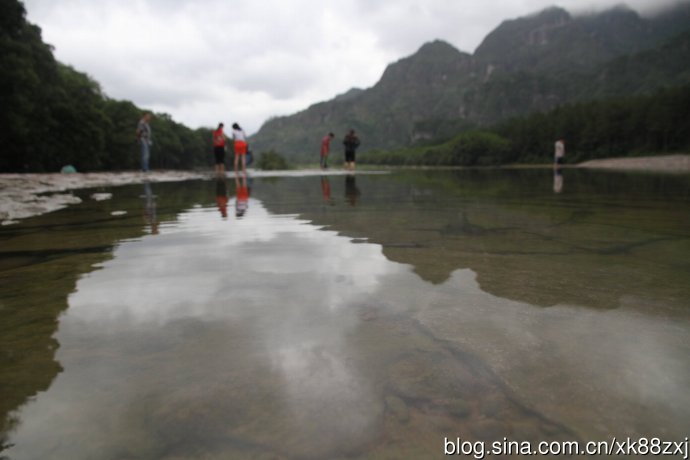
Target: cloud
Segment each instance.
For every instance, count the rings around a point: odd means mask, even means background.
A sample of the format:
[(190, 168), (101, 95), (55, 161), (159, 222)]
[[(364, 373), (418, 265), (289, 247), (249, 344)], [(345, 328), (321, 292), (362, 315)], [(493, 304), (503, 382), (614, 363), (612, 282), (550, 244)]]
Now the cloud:
[[(465, 52), (473, 52), (485, 36), (503, 20), (525, 15), (551, 5), (553, 0), (499, 0), (490, 3), (450, 0), (411, 0), (385, 1), (351, 0), (236, 1), (229, 3), (218, 0), (134, 0), (126, 3), (115, 0), (26, 0), (28, 19), (43, 28), (45, 41), (53, 45), (58, 59), (94, 77), (110, 97), (131, 100), (140, 106), (169, 113), (176, 119), (192, 127), (212, 126), (220, 120), (238, 119), (252, 134), (269, 117), (297, 112), (316, 102), (329, 99), (354, 87), (367, 88), (376, 83), (388, 64), (414, 52), (425, 42), (442, 38)], [(561, 0), (561, 7), (581, 11), (604, 8), (601, 3), (578, 0)], [(646, 11), (659, 3), (653, 0), (632, 0), (630, 5)]]

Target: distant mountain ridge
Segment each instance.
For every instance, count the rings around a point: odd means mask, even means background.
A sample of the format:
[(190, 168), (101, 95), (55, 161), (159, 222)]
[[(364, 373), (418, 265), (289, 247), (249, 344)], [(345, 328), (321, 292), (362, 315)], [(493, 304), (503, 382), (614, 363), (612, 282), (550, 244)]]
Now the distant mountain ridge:
[(334, 131), (339, 138), (350, 126), (358, 131), (363, 141), (362, 150), (397, 148), (426, 140), (447, 137), (466, 127), (489, 125), (508, 118), (551, 109), (561, 104), (604, 96), (648, 93), (660, 87), (690, 83), (690, 2), (683, 2), (647, 20), (623, 5), (595, 14), (574, 16), (562, 8), (552, 7), (526, 17), (504, 21), (484, 39), (473, 55), (459, 51), (451, 45), (439, 40), (424, 44), (416, 53), (389, 65), (378, 82), (369, 89), (353, 89), (329, 101), (321, 102), (293, 115), (271, 119), (250, 139), (255, 151), (274, 150), (298, 161), (312, 159), (324, 132)]

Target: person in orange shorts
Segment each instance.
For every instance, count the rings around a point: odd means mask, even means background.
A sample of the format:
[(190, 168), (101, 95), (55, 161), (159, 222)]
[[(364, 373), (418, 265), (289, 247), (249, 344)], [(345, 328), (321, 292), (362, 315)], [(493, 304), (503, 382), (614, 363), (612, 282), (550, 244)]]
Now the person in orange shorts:
[(246, 137), (245, 133), (238, 123), (234, 123), (232, 126), (233, 129), (232, 134), (234, 142), (234, 169), (236, 173), (238, 170), (238, 163), (241, 157), (242, 167), (242, 171), (246, 176), (246, 164), (247, 144)]

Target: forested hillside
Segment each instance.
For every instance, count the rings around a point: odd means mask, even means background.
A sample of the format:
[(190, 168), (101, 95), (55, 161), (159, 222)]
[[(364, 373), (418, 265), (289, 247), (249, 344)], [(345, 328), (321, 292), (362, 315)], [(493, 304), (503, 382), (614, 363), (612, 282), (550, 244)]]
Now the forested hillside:
[(272, 149), (296, 160), (312, 159), (322, 133), (332, 131), (341, 136), (351, 126), (361, 134), (363, 152), (370, 150), (393, 150), (430, 142), (440, 143), (470, 129), (487, 129), (503, 121), (536, 113), (546, 113), (561, 106), (605, 98), (650, 95), (663, 88), (672, 88), (690, 83), (690, 3), (684, 2), (651, 18), (644, 18), (634, 11), (622, 6), (596, 14), (574, 16), (560, 8), (550, 8), (528, 17), (505, 21), (489, 34), (473, 55), (461, 52), (445, 42), (437, 41), (425, 44), (413, 55), (390, 64), (379, 81), (373, 87), (320, 103), (294, 115), (270, 119), (251, 140), (257, 149)]
[(538, 113), (530, 116), (508, 120), (497, 125), (480, 130), (467, 130), (442, 143), (382, 151), (369, 151), (359, 156), (359, 163), (386, 165), (469, 166), (491, 166), (514, 163), (547, 163), (553, 161), (554, 140), (565, 139), (567, 163), (575, 163), (589, 159), (690, 151), (690, 84), (677, 88), (659, 91), (651, 95), (620, 97), (580, 103), (564, 106), (547, 113)]
[[(102, 91), (98, 83), (85, 74), (55, 60), (51, 47), (43, 42), (40, 28), (27, 22), (25, 7), (18, 0), (1, 0), (0, 5), (0, 112), (0, 172), (55, 172), (65, 165), (70, 164), (80, 171), (108, 170), (130, 170), (139, 168), (139, 155), (135, 140), (136, 125), (145, 109), (137, 107), (132, 102), (109, 99)], [(185, 169), (208, 165), (210, 161), (210, 129), (192, 130), (174, 121), (167, 114), (155, 114), (152, 124), (154, 145), (151, 160), (151, 167)]]

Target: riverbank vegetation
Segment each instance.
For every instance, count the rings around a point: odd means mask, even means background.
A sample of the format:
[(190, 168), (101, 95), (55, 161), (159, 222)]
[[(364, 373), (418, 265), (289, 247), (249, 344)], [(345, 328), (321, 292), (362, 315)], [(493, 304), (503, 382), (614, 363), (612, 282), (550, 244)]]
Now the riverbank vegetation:
[[(43, 42), (40, 28), (26, 21), (26, 12), (22, 3), (16, 0), (0, 1), (0, 102), (0, 172), (57, 172), (63, 165), (71, 164), (79, 171), (133, 170), (139, 168), (139, 151), (135, 141), (136, 124), (147, 109), (138, 107), (131, 102), (112, 99), (105, 95), (98, 83), (87, 75), (57, 61), (51, 46)], [(211, 129), (193, 130), (175, 121), (167, 114), (155, 113), (151, 123), (154, 143), (151, 159), (152, 168), (189, 169), (208, 166), (211, 161)]]
[(448, 140), (389, 151), (373, 151), (364, 153), (357, 159), (360, 164), (387, 165), (467, 166), (486, 166), (516, 163), (543, 163), (553, 161), (553, 146), (556, 139), (566, 139), (567, 163), (576, 163), (592, 159), (685, 152), (690, 150), (690, 84), (682, 87), (661, 90), (653, 95), (615, 98), (574, 104), (560, 107), (548, 113), (539, 113), (524, 117), (511, 119), (487, 129), (465, 131)]

